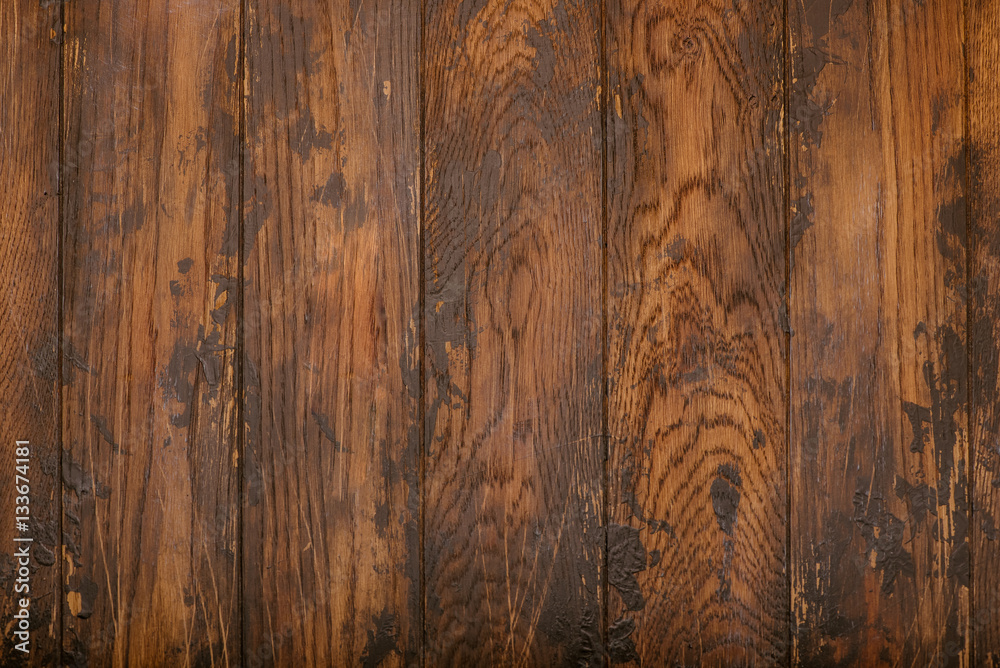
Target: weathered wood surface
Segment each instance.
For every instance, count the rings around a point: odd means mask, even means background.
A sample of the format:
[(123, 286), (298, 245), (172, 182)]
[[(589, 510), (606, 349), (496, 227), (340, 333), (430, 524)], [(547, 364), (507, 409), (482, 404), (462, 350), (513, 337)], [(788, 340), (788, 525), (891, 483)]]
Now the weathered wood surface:
[(971, 371), (969, 405), (972, 472), (971, 476), (973, 516), (970, 529), (973, 562), (971, 612), (974, 665), (1000, 668), (1000, 127), (997, 123), (1000, 116), (1000, 2), (989, 0), (967, 2), (968, 114), (969, 184), (970, 188), (969, 291), (971, 303), (968, 340)]
[(784, 182), (782, 132), (782, 5), (776, 2), (752, 3), (738, 10), (723, 2), (639, 2), (616, 0), (608, 4), (609, 81), (608, 128), (608, 416), (611, 447), (609, 501), (610, 640), (612, 661), (641, 660), (644, 665), (771, 665), (784, 659), (788, 600), (785, 573), (786, 348), (781, 309), (785, 280)]
[[(0, 454), (0, 507), (3, 519), (0, 530), (0, 656), (9, 658), (11, 665), (46, 666), (58, 660), (61, 633), (60, 604), (59, 433), (59, 209), (58, 205), (60, 77), (59, 62), (61, 34), (60, 7), (55, 3), (40, 3), (35, 0), (12, 0), (0, 6), (0, 134), (0, 285), (4, 295), (0, 326)], [(29, 441), (30, 454), (27, 472), (29, 521), (27, 533), (16, 529), (14, 515), (23, 515), (21, 494), (16, 492), (16, 449), (18, 441)], [(19, 599), (31, 595), (28, 656), (15, 649), (13, 614), (20, 612)], [(26, 547), (31, 555), (28, 582), (19, 573), (19, 551)], [(14, 543), (14, 537), (31, 537), (34, 543)]]
[[(390, 0), (114, 0), (10, 1), (0, 11), (0, 241), (5, 312), (0, 321), (0, 518), (0, 665), (72, 665), (867, 665), (1000, 666), (1000, 185), (998, 2), (847, 0)], [(32, 656), (14, 657), (14, 440), (32, 441)]]
[(963, 12), (961, 3), (931, 1), (923, 3), (837, 2), (810, 0), (790, 4), (790, 291), (789, 296), (791, 409), (790, 462), (793, 659), (797, 665), (969, 665), (968, 442), (967, 419), (965, 155), (963, 141)]
[(240, 665), (239, 517), (235, 369), (237, 264), (232, 248), (238, 233), (239, 2), (206, 0), (192, 10), (170, 0), (65, 3), (63, 132), (64, 288), (62, 451), (63, 515), (63, 662), (73, 665)]
[(407, 1), (376, 3), (251, 0), (246, 20), (247, 150), (244, 163), (242, 256), (246, 259), (244, 394), (247, 436), (244, 487), (244, 645), (247, 661), (260, 665), (402, 665), (416, 662), (421, 640), (419, 585), (419, 175), (418, 50), (420, 31), (419, 3)]
[(603, 659), (602, 577), (604, 537), (601, 532), (603, 466), (601, 348), (602, 128), (599, 113), (600, 5), (592, 2), (433, 0), (425, 4), (424, 94), (425, 450), (424, 559), (427, 665), (600, 665)]

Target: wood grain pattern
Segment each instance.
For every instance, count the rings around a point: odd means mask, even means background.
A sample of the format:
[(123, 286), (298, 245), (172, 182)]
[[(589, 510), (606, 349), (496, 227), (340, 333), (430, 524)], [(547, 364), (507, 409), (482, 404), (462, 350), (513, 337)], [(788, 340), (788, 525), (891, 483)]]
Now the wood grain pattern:
[[(601, 665), (1000, 666), (1000, 7), (997, 0), (309, 0), (7, 0), (0, 13), (0, 264), (5, 310), (0, 322), (0, 665), (471, 666)], [(14, 445), (31, 440), (32, 654), (15, 652)]]
[(968, 338), (970, 361), (970, 444), (973, 457), (973, 520), (971, 528), (971, 543), (973, 560), (972, 637), (976, 666), (1000, 668), (1000, 128), (996, 125), (1000, 114), (1000, 1), (967, 2), (967, 34), (970, 177), (971, 234), (969, 250), (971, 307)]
[(970, 665), (967, 631), (969, 593), (967, 416), (965, 155), (963, 145), (963, 20), (961, 3), (804, 0), (791, 5), (791, 236), (793, 257), (789, 302), (791, 331), (791, 478), (794, 659), (797, 665)]
[(247, 260), (245, 395), (248, 436), (245, 533), (246, 658), (252, 665), (409, 665), (417, 661), (420, 641), (419, 593), (419, 425), (418, 85), (419, 5), (408, 0), (380, 3), (251, 0), (247, 20), (247, 133), (244, 250)]
[(425, 433), (426, 463), (425, 500), (426, 660), (428, 665), (598, 665), (602, 664), (602, 499), (603, 451), (601, 435), (601, 123), (599, 113), (600, 6), (588, 1), (433, 0), (426, 3), (423, 84), (425, 102)]
[[(0, 627), (4, 630), (0, 648), (5, 665), (51, 665), (58, 660), (60, 631), (59, 608), (59, 555), (61, 544), (59, 526), (59, 335), (58, 312), (59, 279), (58, 140), (60, 94), (59, 45), (61, 38), (60, 7), (55, 3), (40, 3), (35, 0), (13, 0), (0, 6), (0, 106), (0, 267), (3, 289), (3, 314), (0, 323), (0, 394), (3, 410), (0, 414), (0, 506), (3, 510), (0, 540)], [(29, 532), (21, 533), (13, 523), (17, 504), (15, 459), (18, 440), (29, 441)], [(31, 599), (28, 656), (13, 647), (24, 639), (15, 637), (13, 615), (21, 610), (18, 601), (27, 594)], [(23, 546), (30, 554), (28, 582), (21, 578), (18, 552)], [(33, 537), (32, 545), (14, 543), (14, 537)]]
[(780, 310), (785, 277), (782, 125), (782, 4), (765, 1), (740, 9), (723, 2), (676, 2), (613, 0), (608, 5), (609, 81), (608, 132), (609, 211), (608, 252), (610, 488), (609, 564), (612, 661), (660, 665), (772, 665), (784, 659), (788, 594), (784, 576), (785, 529), (785, 342)]
[(238, 3), (225, 0), (200, 2), (111, 0), (66, 4), (65, 83), (65, 292), (63, 450), (64, 515), (64, 662), (71, 665), (239, 665), (238, 490), (234, 392), (235, 258), (227, 249), (240, 221), (235, 194), (238, 141)]

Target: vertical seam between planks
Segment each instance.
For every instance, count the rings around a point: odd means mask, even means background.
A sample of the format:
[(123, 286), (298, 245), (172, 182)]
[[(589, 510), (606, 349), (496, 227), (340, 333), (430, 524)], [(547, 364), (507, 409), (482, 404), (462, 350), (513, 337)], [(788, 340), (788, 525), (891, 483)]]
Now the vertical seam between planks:
[[(601, 120), (601, 203), (602, 207), (601, 234), (601, 316), (601, 416), (602, 468), (602, 515), (603, 535), (602, 576), (600, 581), (602, 605), (602, 636), (607, 649), (609, 642), (609, 624), (608, 533), (610, 518), (610, 438), (608, 414), (608, 264), (607, 250), (608, 246), (608, 180), (609, 176), (608, 161), (607, 98), (609, 94), (610, 77), (608, 68), (607, 45), (607, 0), (601, 0), (600, 5), (600, 26), (599, 85), (602, 92), (598, 100), (598, 110)], [(604, 652), (604, 663), (608, 663), (611, 656), (606, 648)]]
[(966, 534), (969, 551), (969, 586), (967, 631), (969, 635), (967, 646), (969, 654), (969, 665), (975, 665), (976, 604), (975, 553), (975, 507), (976, 451), (974, 417), (975, 380), (972, 370), (972, 355), (976, 343), (971, 333), (974, 329), (974, 312), (973, 303), (976, 293), (972, 279), (972, 266), (975, 259), (975, 237), (972, 224), (971, 141), (970, 80), (968, 0), (961, 4), (962, 11), (963, 93), (963, 137), (962, 146), (965, 170), (962, 186), (965, 203), (966, 247), (966, 320), (965, 329), (967, 350), (966, 359), (966, 392), (966, 453), (968, 486), (966, 491), (969, 523), (970, 530)]
[(65, 269), (64, 255), (65, 233), (64, 175), (65, 165), (65, 100), (66, 96), (64, 66), (65, 48), (65, 3), (61, 1), (57, 9), (59, 42), (58, 66), (57, 157), (58, 161), (57, 180), (57, 238), (56, 243), (57, 265), (57, 321), (59, 358), (56, 419), (57, 425), (58, 468), (56, 475), (58, 498), (58, 562), (55, 610), (58, 620), (56, 625), (57, 641), (56, 651), (58, 656), (62, 655), (64, 638), (63, 601), (64, 556), (63, 519), (63, 481), (62, 477), (64, 433), (63, 424), (63, 405), (64, 369), (66, 362), (64, 329)]
[[(894, 59), (893, 36), (897, 29), (903, 32), (904, 41), (906, 26), (893, 27), (892, 20), (893, 0), (885, 0), (882, 4), (886, 13), (885, 26), (875, 26), (885, 28), (885, 45), (886, 95), (888, 99), (888, 124), (891, 135), (892, 163), (892, 172), (887, 181), (895, 184), (895, 214), (891, 223), (897, 235), (896, 247), (890, 248), (886, 242), (885, 254), (893, 253), (896, 257), (895, 274), (896, 293), (895, 318), (895, 349), (900, 358), (895, 380), (897, 390), (902, 398), (903, 386), (902, 330), (899, 323), (902, 322), (900, 292), (899, 286), (904, 285), (900, 246), (898, 241), (903, 209), (903, 195), (899, 186), (901, 178), (899, 129), (894, 114), (895, 110), (894, 73), (893, 63)], [(882, 254), (881, 249), (886, 223), (884, 217), (880, 220), (876, 219), (876, 261), (878, 268), (882, 267)], [(884, 289), (879, 289), (878, 321), (880, 330), (884, 309), (889, 308)], [(879, 330), (876, 349), (880, 350), (883, 344), (883, 336)], [(899, 420), (900, 433), (903, 433), (902, 416)], [(875, 17), (870, 15), (871, 25), (875, 25)], [(873, 365), (878, 358), (877, 352), (873, 356)], [(882, 160), (885, 160), (883, 140), (882, 153)], [(916, 262), (916, 250), (912, 255)], [(874, 485), (875, 473), (872, 477)]]
[(420, 21), (417, 56), (418, 102), (418, 140), (419, 175), (418, 266), (418, 354), (419, 388), (418, 422), (419, 432), (418, 467), (418, 478), (417, 482), (419, 503), (418, 516), (418, 553), (419, 574), (417, 587), (419, 638), (417, 645), (420, 666), (425, 666), (426, 634), (425, 518), (426, 424), (426, 406), (425, 355), (426, 351), (425, 282), (426, 225), (425, 204), (426, 195), (425, 168), (425, 119), (426, 109), (424, 84), (426, 4), (425, 0), (420, 0)]
[(782, 53), (782, 98), (784, 109), (782, 128), (783, 147), (782, 166), (784, 171), (782, 212), (784, 232), (784, 305), (784, 318), (785, 366), (786, 396), (785, 473), (786, 496), (785, 501), (785, 582), (787, 594), (786, 629), (786, 660), (789, 667), (793, 665), (793, 644), (794, 640), (793, 625), (793, 612), (794, 600), (792, 584), (792, 523), (791, 504), (792, 488), (791, 417), (792, 413), (791, 356), (791, 247), (790, 238), (791, 166), (790, 117), (791, 109), (788, 83), (791, 76), (791, 48), (789, 10), (789, 0), (783, 0)]
[(236, 389), (238, 469), (237, 474), (238, 497), (237, 530), (239, 544), (237, 557), (238, 563), (239, 638), (240, 662), (246, 663), (245, 557), (244, 497), (247, 448), (246, 450), (245, 377), (246, 349), (245, 344), (245, 267), (246, 259), (244, 247), (245, 230), (244, 185), (246, 134), (246, 42), (247, 0), (241, 0), (239, 7), (238, 102), (238, 184), (236, 189), (238, 201), (238, 269), (236, 340)]

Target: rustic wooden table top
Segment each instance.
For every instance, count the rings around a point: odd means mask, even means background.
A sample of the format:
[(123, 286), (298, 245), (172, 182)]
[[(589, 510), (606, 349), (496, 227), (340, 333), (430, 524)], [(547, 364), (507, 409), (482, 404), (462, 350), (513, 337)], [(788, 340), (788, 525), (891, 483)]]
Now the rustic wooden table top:
[(0, 439), (0, 666), (1000, 666), (1000, 0), (7, 0), (0, 8)]

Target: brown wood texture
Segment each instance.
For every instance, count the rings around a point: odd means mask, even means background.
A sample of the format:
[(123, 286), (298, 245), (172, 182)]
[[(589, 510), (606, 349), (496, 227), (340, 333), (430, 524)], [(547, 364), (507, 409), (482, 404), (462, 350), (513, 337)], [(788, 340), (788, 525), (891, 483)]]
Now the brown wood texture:
[(790, 140), (791, 266), (789, 301), (791, 392), (791, 555), (794, 657), (796, 665), (969, 665), (969, 594), (966, 303), (967, 298), (962, 4), (951, 2), (897, 3), (808, 0), (791, 4)]
[(600, 4), (586, 1), (431, 0), (425, 4), (425, 46), (423, 59), (424, 131), (425, 412), (424, 555), (426, 665), (600, 665), (603, 660), (602, 580), (603, 576), (602, 491), (603, 466), (601, 349), (602, 127), (599, 112)]
[(777, 2), (751, 3), (741, 10), (724, 2), (643, 2), (616, 0), (608, 3), (608, 417), (610, 445), (608, 574), (613, 591), (609, 606), (611, 661), (641, 660), (644, 665), (774, 665), (785, 657), (788, 596), (785, 574), (785, 344), (781, 308), (785, 279), (784, 183), (782, 129), (783, 7)]
[[(4, 309), (0, 318), (0, 665), (187, 666), (1000, 666), (1000, 0), (91, 0), (9, 0), (0, 10), (0, 275)], [(31, 441), (31, 655), (15, 651), (17, 595), (15, 441)]]
[(419, 136), (418, 89), (419, 4), (408, 0), (380, 3), (250, 0), (246, 23), (247, 152), (245, 157), (243, 254), (246, 258), (244, 393), (247, 435), (244, 533), (245, 657), (252, 665), (409, 665), (417, 661), (420, 644), (419, 572)]
[[(59, 61), (61, 34), (60, 5), (29, 0), (13, 0), (0, 8), (0, 126), (0, 282), (3, 292), (0, 345), (0, 442), (2, 446), (0, 500), (4, 518), (0, 531), (0, 626), (4, 630), (0, 652), (13, 665), (49, 666), (58, 660), (61, 625), (59, 617), (60, 590), (59, 471), (59, 274), (58, 267), (59, 215), (58, 207), (60, 78)], [(13, 616), (20, 611), (20, 598), (30, 597), (28, 655), (14, 648), (24, 640), (15, 636)], [(14, 476), (27, 472), (29, 521), (27, 531), (20, 531), (13, 522), (17, 507), (24, 505)], [(27, 471), (15, 469), (17, 441), (27, 441), (30, 454)], [(19, 573), (25, 548), (30, 555), (28, 578)], [(14, 542), (14, 538), (32, 537), (33, 543)]]
[(973, 665), (1000, 668), (1000, 127), (996, 124), (1000, 118), (1000, 1), (967, 2), (968, 114), (968, 146), (970, 161), (970, 193), (969, 288), (971, 303), (968, 340), (970, 361), (970, 437), (972, 462), (972, 508), (971, 545), (974, 569), (972, 577), (972, 639), (975, 661)]
[(182, 2), (113, 0), (67, 4), (64, 52), (64, 340), (63, 409), (64, 663), (71, 665), (239, 665), (239, 489), (236, 471), (235, 333), (234, 288), (237, 266), (229, 248), (240, 223), (237, 203), (239, 4), (225, 0), (204, 1), (191, 11)]

